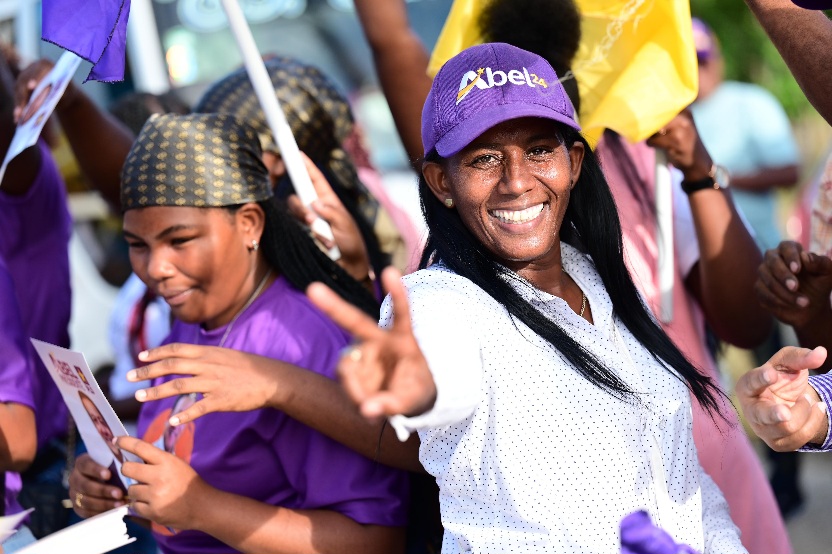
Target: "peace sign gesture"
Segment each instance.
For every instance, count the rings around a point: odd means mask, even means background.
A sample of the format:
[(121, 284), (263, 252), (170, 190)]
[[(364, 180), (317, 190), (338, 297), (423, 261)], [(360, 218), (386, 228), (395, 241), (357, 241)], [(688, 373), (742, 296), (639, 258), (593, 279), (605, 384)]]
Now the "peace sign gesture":
[(358, 404), (363, 415), (368, 418), (402, 414), (409, 416), (419, 415), (432, 407), (436, 399), (436, 387), (426, 360), (416, 341), (411, 324), (407, 294), (401, 281), (401, 274), (393, 268), (387, 268), (382, 275), (382, 284), (391, 296), (395, 316), (391, 329), (380, 329), (377, 323), (363, 312), (345, 301), (325, 285), (315, 282), (307, 288), (307, 297), (336, 323), (355, 337), (358, 343), (346, 350), (338, 365), (338, 372), (343, 385), (349, 396)]

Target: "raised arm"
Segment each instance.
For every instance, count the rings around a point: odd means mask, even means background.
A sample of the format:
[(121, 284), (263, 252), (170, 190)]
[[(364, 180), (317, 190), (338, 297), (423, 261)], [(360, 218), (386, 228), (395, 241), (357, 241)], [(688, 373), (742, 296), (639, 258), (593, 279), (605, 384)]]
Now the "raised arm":
[(433, 80), (427, 74), (429, 55), (420, 39), (410, 27), (404, 0), (354, 0), (356, 10), (373, 54), (380, 83), (389, 105), (401, 139), (414, 167), (424, 154), (421, 139), (421, 111)]
[[(55, 112), (82, 171), (88, 178), (92, 184), (113, 207), (119, 207), (120, 171), (134, 138), (131, 132), (111, 115), (97, 106), (75, 83), (71, 81), (56, 108)], [(17, 81), (15, 96), (18, 112), (27, 103), (31, 93), (40, 81), (54, 65), (47, 60), (39, 60), (24, 69)]]
[[(28, 192), (38, 173), (41, 161), (39, 148), (35, 145), (26, 149), (10, 162), (0, 184), (0, 193), (16, 196), (20, 196)], [(0, 53), (0, 161), (4, 159), (16, 130), (16, 126), (14, 114), (14, 78), (4, 56)]]
[(829, 124), (832, 125), (832, 97), (829, 93), (832, 88), (832, 22), (820, 11), (809, 10), (797, 7), (789, 0), (746, 0), (746, 2), (778, 50), (808, 99)]
[[(686, 283), (702, 306), (707, 320), (719, 338), (737, 346), (749, 348), (761, 343), (769, 333), (772, 318), (758, 303), (753, 288), (762, 258), (753, 238), (737, 212), (728, 192), (722, 189), (704, 188), (688, 195), (700, 254), (699, 260), (689, 273)], [(665, 134), (652, 137), (647, 144), (665, 149), (671, 162), (683, 172), (685, 182), (693, 182), (708, 178), (713, 162), (701, 141), (689, 112), (685, 111), (665, 127)]]

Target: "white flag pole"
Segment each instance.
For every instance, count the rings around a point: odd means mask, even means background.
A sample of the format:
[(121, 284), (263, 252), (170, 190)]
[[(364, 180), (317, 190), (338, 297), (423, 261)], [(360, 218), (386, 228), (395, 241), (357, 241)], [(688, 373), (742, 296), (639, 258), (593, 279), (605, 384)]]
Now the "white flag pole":
[[(298, 146), (274, 92), (274, 88), (243, 12), (236, 0), (221, 0), (233, 34), (240, 49), (246, 69), (284, 162), (296, 192), (302, 203), (307, 207), (318, 198), (300, 154)], [(325, 221), (318, 217), (311, 226), (314, 233), (331, 241), (333, 237), (331, 229)], [(341, 257), (337, 247), (333, 247), (328, 253), (330, 258), (336, 261)]]
[(655, 201), (657, 223), (656, 228), (656, 236), (658, 251), (658, 281), (660, 294), (659, 303), (659, 318), (662, 323), (669, 324), (673, 319), (673, 294), (675, 266), (674, 256), (672, 183), (670, 169), (668, 165), (666, 153), (660, 149), (656, 149), (655, 183)]

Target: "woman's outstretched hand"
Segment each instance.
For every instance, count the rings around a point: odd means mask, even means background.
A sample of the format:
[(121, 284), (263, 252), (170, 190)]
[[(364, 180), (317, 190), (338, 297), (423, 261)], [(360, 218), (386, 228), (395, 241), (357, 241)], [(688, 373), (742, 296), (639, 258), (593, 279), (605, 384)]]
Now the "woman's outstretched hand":
[(142, 402), (199, 392), (204, 396), (190, 407), (172, 416), (170, 424), (174, 426), (192, 421), (203, 415), (215, 412), (239, 412), (281, 405), (281, 393), (288, 394), (286, 387), (281, 387), (275, 367), (282, 362), (231, 349), (175, 343), (166, 345), (140, 353), (139, 359), (149, 364), (131, 371), (126, 375), (129, 381), (140, 381), (172, 375), (184, 376), (136, 392), (135, 397)]
[(748, 372), (741, 377), (736, 386), (736, 392), (746, 419), (756, 434), (776, 451), (790, 451), (798, 449), (808, 443), (823, 443), (828, 429), (827, 407), (819, 402), (819, 397), (808, 381), (809, 370), (820, 367), (827, 355), (825, 348), (819, 347), (812, 350), (794, 347), (783, 347), (765, 364)]
[(418, 345), (411, 326), (408, 300), (399, 272), (391, 267), (382, 273), (382, 284), (392, 297), (394, 320), (390, 329), (381, 329), (376, 322), (359, 309), (348, 303), (323, 284), (314, 283), (307, 288), (307, 295), (313, 303), (341, 327), (354, 336), (357, 342), (346, 350), (339, 363), (338, 372), (343, 385), (349, 396), (358, 404), (363, 415), (368, 418), (397, 415), (415, 416), (428, 411), (435, 403), (437, 390), (426, 360)]

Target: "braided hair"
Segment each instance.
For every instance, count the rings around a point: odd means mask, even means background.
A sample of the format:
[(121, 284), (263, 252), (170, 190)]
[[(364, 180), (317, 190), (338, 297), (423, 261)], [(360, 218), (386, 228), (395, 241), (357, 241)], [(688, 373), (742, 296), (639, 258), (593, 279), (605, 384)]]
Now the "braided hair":
[[(289, 212), (284, 201), (276, 197), (256, 202), (265, 213), (265, 222), (260, 244), (261, 250), (268, 265), (282, 275), (296, 289), (303, 291), (313, 282), (322, 282), (332, 289), (347, 302), (359, 308), (373, 318), (378, 319), (380, 306), (378, 301), (367, 289), (321, 251), (307, 232)], [(224, 207), (232, 213), (242, 208), (242, 204)]]

